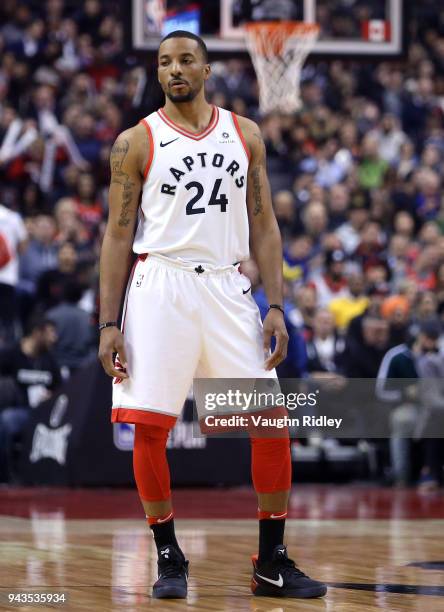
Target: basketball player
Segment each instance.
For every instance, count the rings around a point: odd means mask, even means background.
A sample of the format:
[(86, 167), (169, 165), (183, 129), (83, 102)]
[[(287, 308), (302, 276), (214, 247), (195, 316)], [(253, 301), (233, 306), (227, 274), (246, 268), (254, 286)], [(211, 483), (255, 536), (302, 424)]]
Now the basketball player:
[[(185, 598), (187, 593), (188, 564), (175, 537), (169, 470), (165, 452), (168, 433), (179, 415), (194, 376), (205, 378), (276, 378), (275, 366), (285, 358), (288, 339), (282, 309), (282, 247), (277, 223), (274, 217), (265, 165), (265, 147), (257, 124), (207, 103), (203, 86), (210, 75), (206, 47), (201, 38), (185, 31), (175, 31), (164, 38), (159, 47), (158, 78), (166, 97), (165, 106), (119, 136), (112, 148), (108, 222), (103, 242), (100, 267), (101, 286), (100, 341), (99, 355), (106, 372), (114, 378), (112, 422), (135, 423), (133, 463), (136, 484), (158, 551), (158, 579), (153, 588), (154, 598)], [(291, 476), (289, 438), (252, 438), (252, 475), (259, 506), (259, 550), (253, 561), (252, 589), (255, 595), (306, 597), (324, 596), (326, 587), (304, 575), (288, 557), (283, 541)], [(239, 263), (249, 258), (249, 239), (271, 305), (263, 326), (246, 277), (239, 273)], [(129, 276), (120, 331), (116, 324), (133, 250), (138, 257)], [(271, 336), (276, 337), (276, 347), (270, 355)]]

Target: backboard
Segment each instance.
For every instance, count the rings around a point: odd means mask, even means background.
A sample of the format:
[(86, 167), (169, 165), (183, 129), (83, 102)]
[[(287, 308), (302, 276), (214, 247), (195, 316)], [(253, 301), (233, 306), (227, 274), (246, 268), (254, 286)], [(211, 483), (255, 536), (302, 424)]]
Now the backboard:
[(210, 51), (221, 52), (241, 52), (246, 50), (242, 23), (246, 20), (266, 20), (279, 18), (318, 23), (320, 27), (320, 35), (313, 50), (314, 54), (341, 56), (396, 56), (402, 53), (404, 25), (404, 0), (132, 0), (132, 40), (135, 49), (156, 50), (162, 36), (175, 29), (184, 29), (200, 35), (204, 38)]

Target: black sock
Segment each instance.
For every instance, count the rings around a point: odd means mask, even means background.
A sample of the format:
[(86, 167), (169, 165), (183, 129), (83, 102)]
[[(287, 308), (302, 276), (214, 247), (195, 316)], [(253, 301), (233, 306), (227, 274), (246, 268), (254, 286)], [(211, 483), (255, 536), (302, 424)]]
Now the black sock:
[(259, 565), (263, 563), (271, 560), (274, 548), (278, 545), (283, 544), (285, 525), (285, 519), (259, 519), (259, 550), (258, 563)]
[(162, 523), (155, 523), (150, 526), (153, 533), (156, 546), (158, 551), (162, 547), (166, 545), (173, 545), (181, 552), (180, 548), (176, 539), (174, 523), (174, 518)]

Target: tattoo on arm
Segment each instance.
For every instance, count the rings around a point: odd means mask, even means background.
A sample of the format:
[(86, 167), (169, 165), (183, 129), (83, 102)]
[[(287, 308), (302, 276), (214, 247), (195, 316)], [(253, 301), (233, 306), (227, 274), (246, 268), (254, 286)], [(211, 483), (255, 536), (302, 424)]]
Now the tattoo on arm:
[(129, 174), (122, 171), (122, 166), (129, 148), (128, 140), (124, 140), (115, 142), (112, 148), (110, 156), (110, 162), (112, 175), (111, 180), (111, 184), (118, 184), (123, 187), (122, 200), (120, 215), (118, 225), (124, 227), (128, 226), (130, 222), (130, 205), (133, 198), (133, 188), (136, 184), (130, 180)]
[(130, 207), (133, 197), (133, 188), (135, 183), (129, 180), (129, 175), (122, 172), (124, 179), (122, 183), (123, 187), (122, 201), (120, 215), (118, 222), (119, 226), (127, 227), (130, 222)]
[(260, 149), (259, 160), (260, 164), (265, 163), (266, 155), (266, 151), (265, 144), (262, 137), (260, 133), (254, 133), (253, 136), (258, 140), (260, 144)]
[(260, 166), (256, 166), (252, 171), (253, 192), (254, 206), (253, 215), (256, 216), (263, 212), (263, 207), (261, 193), (261, 188), (260, 173), (261, 169)]
[(113, 172), (120, 170), (129, 148), (129, 144), (127, 139), (115, 142), (112, 148), (110, 156), (111, 170)]
[(253, 215), (256, 216), (263, 213), (263, 207), (261, 191), (262, 187), (260, 176), (262, 168), (265, 164), (266, 153), (265, 150), (265, 145), (261, 135), (257, 133), (255, 133), (252, 135), (259, 140), (261, 147), (260, 152), (258, 156), (257, 165), (252, 169), (251, 174), (252, 179), (253, 191), (254, 206)]

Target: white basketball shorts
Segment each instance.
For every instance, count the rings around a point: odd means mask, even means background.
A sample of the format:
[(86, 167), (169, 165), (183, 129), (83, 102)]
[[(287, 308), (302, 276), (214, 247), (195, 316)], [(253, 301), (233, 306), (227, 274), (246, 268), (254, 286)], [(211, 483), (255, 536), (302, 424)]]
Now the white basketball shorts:
[(226, 266), (222, 268), (212, 268), (204, 263), (200, 269), (195, 265), (158, 255), (139, 256), (134, 266), (128, 285), (123, 315), (122, 327), (126, 347), (128, 379), (113, 379), (113, 394), (112, 422), (142, 423), (172, 427), (180, 414), (194, 378), (276, 378), (276, 370), (266, 371), (264, 367), (263, 334), (259, 310), (251, 294), (249, 279), (239, 272), (238, 266)]

